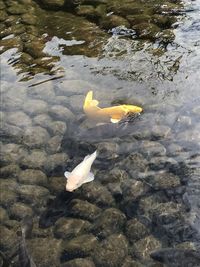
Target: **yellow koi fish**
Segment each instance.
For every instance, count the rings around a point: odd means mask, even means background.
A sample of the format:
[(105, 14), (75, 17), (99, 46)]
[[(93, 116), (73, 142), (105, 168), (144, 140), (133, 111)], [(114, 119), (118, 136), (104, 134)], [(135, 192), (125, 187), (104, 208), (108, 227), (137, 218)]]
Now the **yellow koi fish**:
[(125, 105), (127, 104), (115, 106), (104, 108), (102, 108), (98, 107), (99, 102), (98, 101), (93, 99), (93, 91), (89, 91), (86, 96), (83, 107), (84, 111), (89, 118), (105, 120), (109, 120), (113, 123), (117, 123), (118, 122), (122, 119), (126, 117), (128, 114), (133, 113), (138, 113), (142, 112), (143, 109), (141, 107), (130, 105)]

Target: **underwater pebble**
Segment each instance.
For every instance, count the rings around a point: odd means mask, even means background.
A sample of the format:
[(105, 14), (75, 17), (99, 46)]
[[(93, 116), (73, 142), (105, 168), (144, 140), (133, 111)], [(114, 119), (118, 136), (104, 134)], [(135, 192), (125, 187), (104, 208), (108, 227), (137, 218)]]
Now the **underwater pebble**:
[(47, 131), (43, 128), (39, 126), (35, 126), (37, 127), (27, 127), (24, 132), (24, 144), (25, 144), (30, 147), (36, 147), (40, 148), (40, 147), (45, 145), (48, 141), (50, 137)]
[(62, 246), (64, 258), (73, 257), (71, 258), (82, 257), (86, 257), (91, 255), (93, 251), (95, 251), (98, 242), (95, 236), (91, 234), (84, 234), (86, 235), (82, 235), (70, 240), (71, 241), (67, 240), (62, 242)]
[(63, 95), (71, 96), (78, 95), (84, 95), (92, 88), (96, 88), (96, 86), (95, 85), (88, 82), (89, 81), (79, 80), (65, 80), (58, 85), (58, 89), (57, 90)]
[(83, 105), (85, 97), (84, 95), (72, 95), (71, 97), (70, 95), (69, 102), (72, 108), (75, 112), (83, 112)]
[(83, 201), (78, 199), (73, 199), (70, 204), (71, 208), (70, 209), (70, 214), (74, 217), (82, 218), (83, 219), (93, 222), (99, 216), (102, 211), (100, 208), (95, 205), (92, 204), (87, 201)]
[(36, 115), (42, 113), (42, 114), (48, 111), (48, 107), (47, 103), (41, 100), (30, 100), (26, 101), (23, 105), (23, 108), (25, 112), (31, 115)]
[(34, 262), (37, 267), (46, 267), (53, 266), (58, 267), (60, 262), (61, 250), (61, 240), (56, 239), (52, 238), (35, 238), (31, 239), (26, 240), (28, 252), (29, 251), (31, 251), (31, 256)]
[(52, 121), (54, 122), (49, 122), (48, 127), (47, 126), (49, 133), (50, 131), (50, 134), (54, 135), (58, 135), (62, 137), (66, 131), (67, 130), (67, 126), (65, 122), (61, 121)]
[(19, 177), (18, 175), (18, 180), (20, 184), (38, 185), (44, 186), (46, 187), (48, 182), (46, 174), (40, 170), (28, 169), (25, 170), (20, 172)]
[(161, 144), (157, 142), (151, 141), (142, 141), (140, 146), (139, 149), (144, 156), (150, 158), (152, 158), (154, 156), (164, 156), (166, 153), (166, 148)]
[(101, 207), (112, 206), (114, 205), (114, 200), (111, 194), (107, 189), (106, 187), (94, 181), (94, 182), (86, 184), (83, 184), (81, 188), (79, 190), (80, 198), (86, 199), (87, 200)]
[(149, 164), (150, 169), (155, 170), (165, 170), (176, 171), (178, 168), (178, 163), (175, 159), (161, 156), (162, 157), (152, 157), (154, 158), (150, 159)]
[(9, 219), (7, 212), (7, 210), (1, 207), (0, 208), (0, 223), (1, 223)]
[(57, 135), (53, 137), (48, 141), (48, 143), (46, 145), (46, 149), (47, 153), (54, 154), (60, 151), (61, 149), (61, 147), (62, 137)]
[(48, 129), (50, 123), (51, 125), (52, 121), (52, 120), (50, 116), (46, 114), (42, 114), (35, 116), (33, 119), (33, 123), (40, 126), (45, 128)]
[(1, 151), (2, 155), (1, 162), (5, 164), (6, 165), (15, 163), (19, 163), (23, 158), (27, 156), (28, 152), (21, 146), (13, 143), (9, 143), (1, 146)]
[[(146, 267), (144, 265), (139, 262), (135, 260), (130, 257), (127, 257), (124, 261), (123, 265), (121, 266), (124, 267)], [(151, 266), (154, 267), (161, 267), (163, 266), (159, 266), (155, 265), (157, 266)]]
[(53, 154), (48, 156), (48, 160), (46, 160), (45, 165), (45, 170), (49, 172), (53, 171), (55, 169), (60, 167), (60, 169), (61, 167), (64, 173), (64, 169), (67, 162), (69, 158), (68, 157), (66, 153), (55, 153), (57, 154)]
[(127, 157), (119, 163), (120, 167), (126, 171), (134, 170), (133, 171), (133, 173), (138, 173), (136, 172), (140, 171), (144, 172), (147, 167), (147, 160), (145, 159), (144, 158), (142, 154), (135, 152), (137, 153), (132, 153)]
[[(90, 229), (91, 228), (91, 224), (87, 221), (79, 219), (71, 218), (61, 218), (55, 223), (54, 230), (54, 234), (56, 238), (69, 239), (73, 238), (79, 235), (87, 233)], [(68, 240), (67, 241), (68, 243)]]
[(95, 267), (94, 262), (92, 260), (85, 258), (78, 258), (71, 260), (66, 262), (66, 263), (61, 264), (61, 267)]
[(126, 227), (126, 235), (129, 240), (134, 244), (134, 242), (150, 234), (150, 229), (148, 228), (142, 223), (137, 219), (136, 218), (128, 221)]
[(21, 171), (18, 165), (14, 164), (11, 164), (6, 166), (1, 168), (0, 171), (1, 178), (7, 178), (11, 177), (13, 178), (18, 177), (18, 175), (20, 172)]
[(114, 208), (109, 208), (102, 212), (100, 216), (98, 218), (93, 225), (92, 230), (94, 234), (100, 238), (105, 238), (110, 235), (115, 233), (119, 233), (124, 226), (126, 221), (126, 216), (120, 211)]
[(30, 217), (33, 215), (33, 211), (32, 211), (31, 207), (23, 203), (17, 202), (18, 203), (14, 203), (10, 208), (10, 216), (12, 219), (21, 220), (27, 216), (31, 216)]
[(75, 117), (73, 113), (67, 108), (63, 106), (59, 105), (56, 105), (52, 106), (49, 110), (49, 114), (53, 117), (51, 118), (63, 121), (70, 121), (75, 119)]
[(171, 129), (170, 127), (162, 125), (155, 125), (157, 126), (153, 126), (152, 131), (152, 137), (157, 140), (158, 139), (160, 139), (165, 138), (165, 139), (170, 137), (169, 134), (170, 136)]
[(105, 239), (95, 248), (93, 256), (93, 259), (97, 267), (121, 267), (124, 260), (128, 253), (128, 243), (124, 235), (120, 234), (114, 234)]
[(98, 152), (99, 150), (99, 156), (97, 157), (101, 158), (114, 159), (118, 157), (117, 151), (118, 153), (119, 148), (118, 144), (110, 142), (99, 142), (97, 146)]
[(146, 237), (141, 239), (134, 243), (132, 253), (138, 257), (138, 258), (145, 259), (150, 259), (150, 253), (161, 248), (161, 243), (155, 238), (151, 235), (150, 235)]
[(37, 205), (38, 207), (43, 206), (47, 203), (49, 196), (49, 190), (43, 187), (36, 185), (20, 185), (17, 190), (20, 198), (23, 199), (24, 202), (30, 204), (28, 203), (35, 205), (33, 206)]
[(55, 97), (55, 91), (54, 93), (53, 83), (50, 81), (47, 82), (33, 87), (32, 86), (30, 90), (29, 88), (28, 94), (32, 100), (32, 98), (34, 98), (43, 100), (47, 102), (48, 103), (52, 101)]
[(49, 177), (49, 190), (55, 193), (56, 193), (60, 192), (64, 190), (66, 186), (66, 178), (64, 176), (60, 177), (56, 177), (53, 176)]
[(19, 127), (27, 127), (31, 125), (32, 123), (31, 119), (23, 112), (19, 111), (15, 112), (11, 112), (7, 114), (7, 119), (8, 123), (15, 125)]
[(13, 247), (17, 246), (17, 241), (18, 241), (15, 230), (9, 229), (7, 227), (0, 225), (0, 234), (1, 232), (0, 245), (1, 249), (4, 253), (4, 251), (8, 253), (11, 252)]
[(20, 164), (23, 168), (24, 167), (31, 169), (40, 169), (44, 168), (47, 159), (47, 155), (44, 151), (37, 149), (33, 149), (35, 150), (31, 150), (30, 154), (25, 156), (21, 161)]
[(18, 197), (16, 193), (9, 189), (4, 189), (4, 191), (1, 187), (0, 190), (0, 204), (4, 207), (8, 207), (15, 203)]

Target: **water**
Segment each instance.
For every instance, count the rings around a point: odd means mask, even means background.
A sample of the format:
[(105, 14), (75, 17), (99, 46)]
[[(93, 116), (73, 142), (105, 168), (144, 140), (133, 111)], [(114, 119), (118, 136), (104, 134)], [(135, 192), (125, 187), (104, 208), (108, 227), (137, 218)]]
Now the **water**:
[[(42, 267), (47, 266), (129, 266), (200, 266), (199, 254), (200, 234), (199, 193), (200, 195), (199, 168), (200, 126), (199, 122), (200, 106), (199, 88), (200, 36), (200, 1), (185, 2), (185, 12), (178, 12), (173, 25), (173, 36), (167, 40), (153, 36), (147, 38), (131, 36), (127, 37), (114, 35), (97, 26), (99, 22), (92, 18), (87, 19), (65, 11), (45, 11), (32, 1), (28, 7), (37, 19), (36, 24), (27, 24), (28, 17), (19, 14), (9, 15), (10, 20), (16, 20), (17, 24), (6, 22), (1, 32), (3, 39), (0, 45), (2, 49), (1, 60), (1, 191), (1, 261), (11, 266), (24, 266), (23, 257), (29, 257), (25, 261)], [(125, 103), (142, 106), (145, 111), (131, 121), (125, 120), (118, 124), (96, 122), (88, 120), (82, 110), (84, 99), (88, 90), (92, 90), (101, 107)], [(73, 169), (88, 154), (97, 149), (99, 154), (92, 167), (96, 181), (84, 185), (73, 193), (65, 192), (65, 184), (64, 171)], [(26, 215), (33, 218), (33, 228), (21, 245), (19, 230)], [(18, 246), (26, 251), (17, 255)], [(12, 7), (12, 0), (6, 8)], [(105, 22), (101, 23), (106, 29)]]

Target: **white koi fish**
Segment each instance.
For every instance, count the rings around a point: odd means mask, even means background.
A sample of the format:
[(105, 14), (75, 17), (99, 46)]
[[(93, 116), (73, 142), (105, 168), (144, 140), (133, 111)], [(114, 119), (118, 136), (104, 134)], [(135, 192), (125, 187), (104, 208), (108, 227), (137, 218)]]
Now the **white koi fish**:
[(70, 172), (66, 171), (64, 174), (67, 179), (66, 187), (66, 191), (72, 192), (73, 191), (81, 186), (82, 184), (90, 182), (94, 180), (94, 174), (91, 172), (90, 171), (92, 165), (97, 156), (97, 152), (96, 150), (93, 154), (89, 155), (86, 156), (83, 161), (72, 170), (72, 172)]

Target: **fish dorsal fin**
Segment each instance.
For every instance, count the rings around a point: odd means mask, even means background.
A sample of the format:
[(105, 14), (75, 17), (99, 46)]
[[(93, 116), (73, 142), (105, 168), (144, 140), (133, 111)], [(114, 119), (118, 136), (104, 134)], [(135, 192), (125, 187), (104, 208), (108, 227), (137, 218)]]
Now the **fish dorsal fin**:
[(91, 172), (89, 172), (88, 176), (84, 179), (83, 183), (87, 183), (93, 181), (94, 179), (94, 174)]
[(64, 175), (66, 178), (67, 179), (68, 179), (71, 173), (71, 172), (66, 171), (65, 170)]

